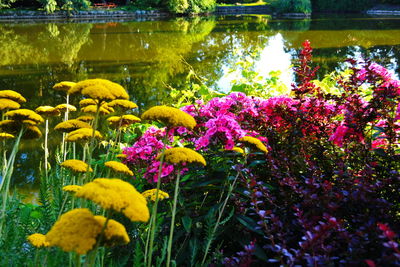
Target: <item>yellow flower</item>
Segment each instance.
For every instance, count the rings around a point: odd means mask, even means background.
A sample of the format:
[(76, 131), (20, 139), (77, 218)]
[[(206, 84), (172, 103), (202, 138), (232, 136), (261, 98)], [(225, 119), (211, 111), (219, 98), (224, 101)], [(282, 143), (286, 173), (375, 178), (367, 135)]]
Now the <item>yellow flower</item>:
[[(156, 195), (157, 189), (151, 189), (143, 192), (142, 195), (146, 198), (152, 200), (150, 201), (155, 201), (156, 199)], [(159, 200), (162, 200), (166, 198), (169, 198), (169, 194), (163, 191), (159, 190), (158, 192), (158, 196)]]
[[(78, 129), (68, 133), (66, 139), (66, 141), (71, 142), (76, 142), (78, 141), (85, 142), (90, 140), (92, 136), (94, 130), (93, 129), (85, 128), (82, 128)], [(99, 131), (96, 130), (95, 133), (95, 138), (100, 139), (102, 139), (102, 136)]]
[[(197, 163), (205, 166), (206, 162), (202, 155), (201, 155), (193, 150), (188, 148), (183, 148), (177, 147), (179, 148), (172, 148), (165, 150), (165, 154), (164, 159), (167, 162), (172, 164), (193, 163)], [(157, 160), (159, 160), (161, 156), (161, 155), (162, 154), (158, 155)]]
[(37, 126), (27, 125), (26, 124), (25, 130), (22, 136), (23, 139), (36, 139), (41, 137), (42, 135), (41, 131), (40, 130)]
[[(82, 112), (87, 113), (91, 113), (95, 114), (97, 112), (98, 106), (96, 105), (89, 105), (82, 108), (81, 109)], [(104, 104), (100, 106), (99, 110), (100, 114), (106, 115), (111, 113), (114, 112), (114, 109), (110, 107), (109, 107), (105, 104)]]
[(131, 101), (123, 99), (117, 99), (108, 103), (109, 106), (112, 107), (116, 108), (117, 107), (123, 110), (128, 110), (133, 109), (138, 107), (137, 104)]
[(53, 89), (59, 91), (68, 92), (68, 90), (69, 90), (77, 83), (68, 81), (61, 81), (63, 82), (56, 83), (53, 87)]
[(1, 90), (0, 93), (0, 98), (6, 98), (15, 101), (19, 103), (25, 103), (26, 101), (26, 99), (20, 94), (19, 93), (12, 90)]
[(66, 112), (68, 108), (69, 113), (70, 112), (75, 112), (77, 110), (76, 107), (70, 104), (60, 104), (56, 106), (55, 109), (59, 110), (61, 112)]
[(245, 136), (241, 138), (240, 137), (239, 142), (245, 143), (252, 146), (265, 153), (268, 153), (268, 151), (265, 145), (258, 139), (254, 137), (249, 136)]
[(37, 122), (30, 120), (22, 120), (22, 122), (21, 120), (22, 124), (26, 125), (35, 126), (37, 125)]
[(15, 138), (15, 136), (11, 134), (5, 132), (1, 132), (0, 135), (0, 140), (11, 139), (11, 138)]
[(136, 221), (147, 222), (149, 218), (149, 212), (146, 200), (132, 185), (119, 179), (98, 178), (82, 186), (82, 189), (77, 192), (75, 196), (91, 200), (105, 209), (111, 209), (122, 213), (132, 221)]
[(85, 122), (89, 122), (94, 120), (94, 117), (89, 115), (82, 115), (84, 116), (80, 116), (77, 118), (75, 119)]
[(194, 118), (190, 115), (176, 108), (164, 106), (155, 106), (143, 113), (142, 118), (144, 120), (149, 120), (160, 121), (169, 126), (177, 127), (178, 126), (182, 126), (192, 130), (196, 126), (196, 122)]
[(35, 121), (36, 123), (40, 123), (44, 122), (44, 119), (38, 114), (31, 110), (27, 109), (17, 109), (19, 110), (14, 110), (6, 112), (5, 115), (14, 120), (20, 120), (18, 121), (27, 120)]
[(128, 175), (133, 176), (133, 172), (124, 164), (120, 162), (114, 161), (107, 161), (109, 162), (105, 162), (105, 166), (111, 169), (116, 172), (121, 173)]
[(236, 153), (244, 154), (244, 150), (242, 148), (238, 147), (234, 147), (233, 146), (232, 151), (238, 152)]
[(116, 127), (121, 126), (121, 127), (125, 127), (131, 124), (142, 121), (137, 117), (133, 115), (127, 114), (129, 115), (115, 116), (108, 117), (107, 120), (112, 126)]
[(121, 159), (126, 159), (127, 157), (127, 155), (125, 154), (119, 154), (115, 156), (118, 157), (116, 158), (123, 160)]
[(50, 246), (57, 246), (66, 252), (74, 251), (79, 254), (85, 254), (93, 248), (96, 243), (98, 235), (101, 231), (102, 227), (92, 214), (88, 209), (74, 209), (64, 214), (59, 218), (46, 235), (46, 239), (49, 243)]
[(44, 247), (48, 247), (49, 246), (49, 242), (46, 241), (46, 236), (42, 234), (38, 233), (34, 233), (36, 234), (29, 235), (27, 238), (28, 241), (34, 246), (38, 248)]
[[(104, 242), (100, 245), (109, 246), (107, 247), (123, 244), (127, 244), (130, 240), (125, 228), (122, 224), (112, 219), (111, 218), (108, 222), (106, 227), (104, 231), (104, 234), (102, 242)], [(100, 225), (104, 226), (105, 222), (106, 222), (106, 218), (102, 216), (94, 216), (94, 217), (98, 222)]]
[[(103, 79), (87, 79), (89, 80), (80, 81), (67, 92), (70, 94), (75, 94), (80, 93), (94, 99), (109, 99), (111, 100), (116, 99), (129, 99), (129, 96), (124, 88), (120, 85), (111, 81)], [(91, 89), (84, 91), (88, 87), (101, 88), (97, 90)], [(110, 95), (112, 95), (113, 99), (110, 99)]]
[(66, 192), (75, 193), (81, 189), (81, 186), (77, 185), (69, 185), (65, 186), (61, 189)]
[[(88, 164), (80, 160), (74, 159), (70, 159), (61, 163), (60, 166), (67, 168), (75, 172), (83, 173), (87, 171), (88, 169)], [(89, 167), (89, 172), (93, 172), (92, 168)]]
[(79, 102), (79, 104), (82, 108), (83, 107), (90, 105), (97, 105), (98, 102), (96, 100), (89, 98), (88, 99), (84, 99)]
[(57, 124), (54, 129), (57, 130), (64, 132), (70, 132), (81, 128), (85, 128), (92, 129), (91, 125), (88, 124), (88, 123), (75, 119), (71, 119)]
[(60, 111), (57, 109), (51, 106), (40, 106), (34, 110), (34, 111), (40, 115), (54, 116), (58, 116), (60, 115)]
[(13, 109), (18, 109), (20, 108), (20, 104), (17, 102), (13, 100), (5, 98), (0, 98), (0, 110)]

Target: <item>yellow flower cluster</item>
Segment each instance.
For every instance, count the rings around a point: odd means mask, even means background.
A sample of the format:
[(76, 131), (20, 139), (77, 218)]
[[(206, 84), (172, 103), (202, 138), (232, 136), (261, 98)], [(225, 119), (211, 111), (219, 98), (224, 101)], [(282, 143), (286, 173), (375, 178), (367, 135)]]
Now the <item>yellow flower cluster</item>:
[(87, 79), (89, 80), (80, 81), (67, 92), (70, 94), (76, 94), (80, 93), (83, 95), (93, 99), (104, 100), (124, 99), (128, 99), (129, 96), (124, 88), (120, 85), (111, 81), (103, 79)]
[(24, 133), (22, 136), (23, 139), (36, 139), (41, 137), (42, 135), (41, 131), (40, 130), (37, 126), (30, 125), (26, 125)]
[(11, 139), (11, 138), (15, 138), (15, 136), (11, 134), (5, 132), (1, 132), (0, 135), (0, 140)]
[(1, 90), (0, 93), (0, 98), (4, 98), (12, 100), (21, 104), (26, 102), (26, 99), (20, 94), (19, 93), (12, 90)]
[(82, 115), (84, 116), (80, 116), (77, 118), (75, 119), (85, 122), (89, 122), (94, 120), (94, 117), (89, 115)]
[(111, 209), (122, 213), (132, 221), (136, 221), (147, 222), (149, 218), (149, 212), (146, 199), (130, 184), (119, 179), (98, 178), (82, 186), (81, 190), (78, 191), (75, 196), (91, 200), (106, 209)]
[(18, 110), (14, 110), (6, 112), (5, 115), (14, 120), (22, 121), (23, 120), (29, 120), (33, 121), (37, 123), (41, 123), (44, 122), (44, 119), (38, 114), (31, 110), (27, 109), (16, 109)]
[(6, 110), (11, 109), (11, 110), (15, 109), (19, 109), (21, 105), (17, 102), (13, 100), (5, 98), (0, 98), (0, 110)]
[(123, 99), (116, 99), (108, 103), (109, 106), (115, 108), (119, 108), (123, 110), (128, 110), (133, 109), (138, 107), (137, 104), (131, 101)]
[(62, 215), (46, 235), (46, 239), (49, 243), (50, 246), (57, 246), (66, 252), (74, 251), (79, 254), (85, 254), (95, 246), (98, 235), (101, 231), (102, 227), (94, 217), (92, 213), (87, 209), (74, 209)]
[(66, 192), (75, 193), (79, 191), (82, 187), (78, 185), (67, 185), (63, 187), (62, 190)]
[(39, 114), (39, 115), (52, 116), (58, 116), (60, 115), (60, 111), (57, 109), (51, 106), (39, 106), (39, 107), (35, 109), (35, 112)]
[(236, 153), (244, 154), (244, 150), (242, 148), (238, 147), (234, 147), (233, 146), (232, 151), (238, 152)]
[(176, 108), (165, 106), (155, 106), (143, 113), (142, 118), (144, 120), (162, 121), (165, 125), (174, 127), (181, 126), (185, 127), (189, 129), (193, 129), (196, 125), (195, 119), (190, 115)]
[(79, 102), (79, 104), (82, 108), (83, 107), (90, 105), (97, 105), (98, 101), (95, 100), (90, 98), (86, 98), (88, 99), (84, 99)]
[(249, 136), (245, 136), (241, 138), (240, 137), (239, 142), (245, 143), (256, 148), (257, 149), (265, 153), (268, 153), (268, 151), (265, 145), (258, 139), (254, 137)]
[(116, 172), (128, 175), (133, 176), (133, 172), (124, 164), (120, 162), (114, 161), (107, 161), (109, 162), (105, 162), (105, 166), (111, 169)]
[[(110, 219), (107, 224), (107, 226), (104, 231), (104, 234), (102, 242), (103, 242), (101, 245), (110, 247), (122, 244), (127, 244), (130, 240), (128, 235), (124, 226), (118, 222), (114, 220)], [(102, 216), (94, 216), (95, 220), (101, 225), (104, 225), (106, 221), (106, 218)]]
[(81, 128), (85, 128), (92, 129), (91, 125), (88, 124), (88, 123), (75, 119), (71, 119), (57, 124), (54, 129), (57, 130), (64, 132), (69, 132), (74, 131)]
[(110, 107), (106, 104), (103, 104), (99, 107), (96, 105), (88, 105), (82, 108), (81, 109), (82, 112), (86, 113), (90, 113), (94, 114), (96, 113), (98, 108), (99, 108), (99, 112), (100, 114), (107, 115), (115, 111), (114, 110), (114, 109)]
[[(149, 199), (154, 202), (156, 199), (156, 195), (157, 189), (151, 189), (143, 192), (142, 194), (145, 198)], [(158, 192), (158, 196), (159, 200), (162, 200), (166, 198), (169, 198), (169, 194), (163, 191), (159, 190)]]
[(56, 106), (55, 109), (59, 110), (61, 112), (66, 112), (68, 110), (70, 112), (75, 112), (77, 110), (76, 107), (70, 104), (60, 104)]
[(125, 154), (119, 154), (115, 156), (117, 157), (117, 158), (122, 160), (127, 158), (127, 155)]
[(113, 127), (119, 127), (117, 126), (125, 127), (131, 124), (142, 121), (137, 117), (133, 115), (127, 114), (129, 115), (116, 116), (112, 116), (106, 119)]
[(63, 82), (56, 83), (53, 87), (54, 90), (59, 91), (67, 92), (77, 83), (68, 81), (61, 81)]
[[(178, 147), (180, 148), (172, 148), (165, 150), (165, 154), (164, 159), (167, 162), (172, 164), (193, 163), (197, 163), (205, 166), (206, 162), (203, 156), (191, 149), (187, 148), (182, 148)], [(161, 159), (161, 155), (158, 155), (157, 160)]]
[[(61, 163), (60, 166), (67, 168), (75, 172), (82, 173), (86, 172), (88, 169), (88, 164), (80, 160), (74, 159), (70, 159)], [(93, 172), (92, 168), (89, 167), (89, 172)]]
[(34, 233), (36, 234), (29, 235), (27, 238), (28, 241), (34, 246), (38, 248), (44, 247), (48, 247), (50, 245), (48, 241), (46, 241), (46, 236), (42, 234), (38, 233)]
[[(71, 142), (86, 142), (90, 140), (92, 136), (94, 129), (85, 128), (81, 128), (79, 129), (78, 129), (68, 133), (66, 137), (66, 141)], [(99, 131), (96, 130), (95, 133), (94, 137), (97, 139), (101, 139), (103, 138)]]

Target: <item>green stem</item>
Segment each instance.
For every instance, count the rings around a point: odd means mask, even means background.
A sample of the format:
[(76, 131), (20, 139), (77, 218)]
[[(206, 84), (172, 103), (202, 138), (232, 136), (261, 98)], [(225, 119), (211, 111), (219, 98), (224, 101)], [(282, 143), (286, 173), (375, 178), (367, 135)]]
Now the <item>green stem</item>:
[(169, 267), (170, 265), (171, 254), (172, 246), (173, 235), (174, 231), (175, 221), (176, 212), (177, 200), (179, 192), (180, 171), (180, 168), (178, 168), (177, 171), (177, 177), (175, 187), (173, 204), (172, 215), (170, 231), (168, 243), (167, 256), (167, 265), (165, 266)]
[(81, 265), (81, 256), (78, 254), (76, 254), (75, 262), (75, 266), (78, 267), (82, 266)]
[(48, 140), (49, 124), (48, 119), (46, 119), (45, 134), (45, 141), (44, 145), (45, 155), (45, 174), (47, 180), (48, 178), (48, 159), (49, 155), (48, 148)]
[[(156, 190), (156, 198), (154, 203), (150, 220), (150, 227), (151, 225), (150, 232), (149, 251), (148, 256), (147, 267), (151, 267), (153, 250), (153, 247), (155, 235), (155, 231), (157, 227), (156, 219), (157, 217), (157, 210), (159, 199), (159, 192), (161, 183), (162, 165), (164, 160), (166, 145), (168, 138), (168, 132), (166, 128), (166, 134), (163, 141), (163, 147), (161, 153), (160, 163), (158, 172), (158, 176)], [(146, 248), (145, 253), (146, 255), (147, 249), (147, 248)]]
[(1, 187), (2, 195), (2, 202), (3, 200), (0, 216), (0, 239), (1, 241), (3, 226), (7, 204), (11, 177), (14, 168), (13, 167), (15, 159), (19, 146), (23, 131), (23, 127), (21, 129), (16, 140), (11, 154), (9, 159), (7, 163), (7, 167), (6, 172), (3, 178), (5, 182), (5, 188)]
[(225, 199), (223, 205), (219, 210), (219, 214), (217, 220), (217, 221), (211, 233), (211, 238), (208, 239), (205, 249), (204, 254), (202, 261), (201, 266), (204, 266), (208, 253), (210, 247), (213, 239), (213, 237), (219, 224), (223, 214), (224, 210), (232, 192), (235, 186), (235, 185), (240, 173), (238, 173), (235, 178), (234, 181), (229, 187), (226, 198)]
[(88, 151), (88, 162), (87, 160), (88, 165), (84, 180), (84, 182), (88, 182), (90, 174), (89, 170), (92, 159), (92, 154), (94, 149), (94, 145), (95, 133), (96, 131), (99, 118), (101, 102), (99, 101), (98, 105), (97, 103), (97, 108), (94, 122), (93, 126), (93, 130)]

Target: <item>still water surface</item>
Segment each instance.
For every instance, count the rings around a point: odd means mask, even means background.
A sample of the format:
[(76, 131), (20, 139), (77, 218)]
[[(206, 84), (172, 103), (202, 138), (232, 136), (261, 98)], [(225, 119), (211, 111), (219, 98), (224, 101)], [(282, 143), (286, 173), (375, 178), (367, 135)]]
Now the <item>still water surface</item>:
[[(238, 71), (234, 71), (237, 62), (241, 60), (254, 61), (255, 68), (260, 74), (265, 75), (274, 70), (282, 71), (281, 79), (289, 86), (293, 78), (290, 68), (304, 40), (310, 40), (314, 51), (314, 61), (320, 66), (319, 77), (331, 72), (346, 67), (342, 62), (349, 57), (367, 56), (391, 70), (397, 76), (400, 72), (400, 18), (345, 17), (347, 16), (321, 17), (304, 20), (274, 20), (266, 16), (232, 16), (185, 19), (181, 18), (165, 21), (114, 21), (90, 23), (84, 22), (63, 23), (59, 22), (26, 24), (22, 23), (0, 23), (0, 90), (13, 89), (23, 94), (29, 101), (25, 107), (34, 108), (40, 105), (54, 105), (65, 102), (63, 95), (50, 89), (55, 83), (66, 80), (77, 81), (89, 78), (106, 78), (121, 84), (128, 90), (132, 100), (138, 104), (141, 111), (156, 104), (168, 104), (169, 87), (181, 88), (185, 83), (187, 75), (191, 69), (211, 87), (224, 91), (228, 91), (232, 80), (238, 78)], [(16, 183), (31, 186), (38, 175), (38, 159), (42, 154), (39, 145), (32, 143), (24, 143), (14, 174)]]

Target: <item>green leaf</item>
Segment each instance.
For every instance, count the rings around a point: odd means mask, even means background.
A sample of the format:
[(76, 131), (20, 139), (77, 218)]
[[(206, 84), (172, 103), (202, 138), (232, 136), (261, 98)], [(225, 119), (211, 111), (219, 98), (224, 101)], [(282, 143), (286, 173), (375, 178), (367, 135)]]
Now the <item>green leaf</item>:
[(258, 226), (254, 220), (246, 216), (242, 215), (237, 215), (236, 217), (238, 221), (248, 229), (258, 234), (263, 235), (263, 232), (260, 230), (255, 228)]
[(190, 232), (192, 224), (192, 220), (189, 216), (185, 216), (183, 217), (182, 218), (182, 223), (184, 227), (184, 228), (188, 234)]

